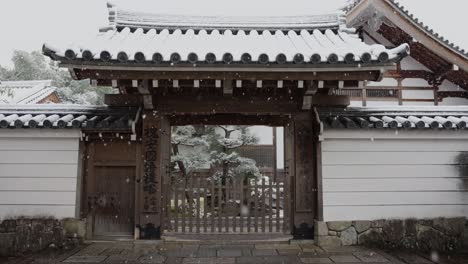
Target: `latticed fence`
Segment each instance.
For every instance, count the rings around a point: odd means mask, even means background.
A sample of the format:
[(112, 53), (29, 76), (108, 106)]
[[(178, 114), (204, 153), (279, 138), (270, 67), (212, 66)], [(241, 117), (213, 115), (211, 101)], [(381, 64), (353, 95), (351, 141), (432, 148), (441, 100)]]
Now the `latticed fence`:
[(164, 223), (166, 232), (183, 233), (283, 233), (289, 229), (288, 213), (288, 188), (284, 182), (275, 182), (267, 177), (257, 180), (229, 178), (216, 180), (209, 178), (196, 178), (182, 179), (173, 176), (165, 186), (165, 216)]

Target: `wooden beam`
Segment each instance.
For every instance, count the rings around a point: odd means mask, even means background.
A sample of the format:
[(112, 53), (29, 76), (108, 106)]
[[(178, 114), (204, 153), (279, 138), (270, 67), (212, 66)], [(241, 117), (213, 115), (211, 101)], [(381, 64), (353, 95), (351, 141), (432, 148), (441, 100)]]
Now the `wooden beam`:
[(466, 91), (440, 91), (439, 90), (438, 95), (439, 100), (441, 100), (444, 98), (455, 97), (460, 98), (464, 98), (468, 99), (468, 92)]
[(137, 82), (137, 86), (139, 93), (144, 95), (148, 95), (150, 94), (149, 85), (149, 80), (143, 80), (138, 83), (138, 80)]
[(218, 114), (206, 115), (189, 114), (185, 115), (170, 115), (169, 117), (171, 126), (194, 125), (221, 125), (219, 124), (228, 125), (246, 125), (250, 126), (253, 125), (276, 126), (283, 126), (288, 123), (290, 119), (290, 115), (254, 115), (232, 114)]
[(137, 94), (124, 94), (126, 95), (118, 94), (108, 94), (104, 95), (104, 104), (110, 106), (136, 106), (134, 107), (141, 106), (143, 103), (143, 98), (141, 95)]
[(163, 116), (154, 116), (151, 110), (145, 112), (146, 117), (143, 121), (142, 154), (137, 160), (139, 165), (141, 178), (137, 181), (138, 191), (136, 198), (137, 205), (136, 210), (139, 215), (137, 224), (139, 228), (142, 239), (160, 239), (162, 231), (162, 221), (164, 212), (162, 199), (163, 195), (163, 190), (162, 186), (166, 177), (168, 163), (170, 159), (167, 155), (170, 155), (170, 129), (169, 120)]
[(178, 72), (163, 71), (159, 72), (155, 71), (116, 70), (103, 70), (81, 69), (73, 69), (79, 79), (91, 79), (108, 80), (109, 87), (111, 80), (120, 79), (138, 80), (141, 79), (152, 79), (156, 76), (160, 79), (193, 80), (194, 79), (200, 80), (204, 79), (213, 80), (225, 80), (229, 79), (236, 80), (321, 80), (347, 81), (348, 80), (362, 80), (377, 81), (382, 73), (378, 70), (358, 71), (350, 71), (346, 72), (338, 71), (332, 71), (316, 72), (316, 74), (309, 72), (196, 72), (192, 71)]
[[(223, 90), (223, 94), (226, 95), (231, 96), (233, 93), (232, 80), (226, 80), (224, 81)], [(216, 83), (218, 81), (217, 79)]]
[(389, 70), (391, 71), (387, 71), (384, 75), (385, 78), (392, 78), (396, 79), (401, 78), (401, 79), (410, 78), (418, 78), (426, 80), (430, 80), (434, 78), (434, 74), (428, 71), (422, 70), (399, 70), (401, 71), (395, 70)]
[(315, 106), (332, 106), (341, 107), (341, 106), (345, 107), (349, 105), (350, 103), (350, 97), (348, 96), (334, 95), (327, 95), (317, 94), (312, 97), (312, 105)]
[(318, 83), (315, 81), (306, 81), (305, 85), (305, 89), (303, 99), (302, 106), (302, 110), (310, 110), (312, 109), (313, 99), (312, 99), (314, 94), (316, 94), (318, 90), (317, 85)]
[(257, 80), (256, 85), (257, 88), (262, 88), (263, 86), (262, 80)]
[(277, 83), (277, 88), (283, 88), (283, 80), (278, 80)]
[(344, 87), (344, 81), (339, 81), (338, 84), (338, 89), (343, 89)]
[(300, 110), (297, 106), (297, 101), (285, 99), (278, 100), (259, 97), (240, 98), (232, 97), (190, 97), (170, 96), (160, 97), (149, 95), (152, 101), (148, 98), (143, 99), (143, 95), (133, 94), (124, 95), (114, 94), (105, 95), (105, 104), (111, 106), (132, 106), (137, 107), (143, 105), (146, 99), (148, 103), (152, 102), (153, 109), (169, 114), (198, 113), (198, 114), (231, 113), (247, 113), (256, 114), (269, 113), (274, 114), (295, 112)]
[[(272, 127), (273, 146), (274, 157), (273, 160), (273, 180), (276, 182), (278, 182), (277, 175), (278, 170), (277, 161), (277, 127)], [(276, 207), (279, 208), (279, 207), (280, 206)]]
[(155, 109), (161, 112), (171, 114), (198, 113), (212, 114), (215, 113), (247, 113), (256, 114), (269, 113), (274, 114), (295, 112), (299, 110), (295, 101), (287, 100), (269, 100), (266, 98), (248, 98), (244, 99), (229, 97), (217, 97), (209, 98), (209, 97), (186, 100), (181, 99), (180, 97), (171, 98), (165, 97), (167, 98), (155, 98)]
[(323, 89), (324, 87), (324, 81), (322, 80), (321, 79), (318, 83), (318, 87), (319, 89)]
[(143, 95), (143, 101), (144, 109), (146, 110), (150, 110), (155, 108), (153, 100), (153, 96), (151, 95)]
[(318, 165), (313, 161), (316, 157), (315, 142), (314, 138), (315, 136), (313, 114), (311, 111), (306, 113), (300, 113), (293, 115), (294, 126), (293, 133), (294, 137), (293, 154), (294, 152), (293, 160), (294, 172), (291, 184), (292, 189), (291, 196), (293, 200), (291, 211), (292, 215), (293, 233), (294, 238), (299, 239), (312, 239), (314, 235), (313, 229), (314, 225), (314, 220), (317, 219), (317, 178), (315, 165)]
[(301, 89), (304, 88), (304, 81), (303, 80), (299, 80), (298, 83), (298, 84), (297, 88)]
[(159, 80), (152, 80), (152, 84), (153, 88), (158, 88), (159, 86)]

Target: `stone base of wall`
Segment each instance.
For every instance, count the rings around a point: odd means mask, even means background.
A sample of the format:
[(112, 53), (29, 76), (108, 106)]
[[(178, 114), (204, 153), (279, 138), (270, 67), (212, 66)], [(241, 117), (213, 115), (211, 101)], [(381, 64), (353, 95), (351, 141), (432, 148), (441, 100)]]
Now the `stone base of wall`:
[(3, 220), (0, 224), (0, 256), (18, 256), (37, 252), (50, 247), (56, 248), (69, 249), (78, 245), (85, 238), (85, 222), (77, 219), (63, 219), (63, 220), (39, 218), (30, 219), (26, 218)]
[(429, 220), (418, 220), (414, 219), (400, 220), (355, 221), (329, 222), (316, 222), (315, 227), (315, 240), (318, 245), (326, 247), (333, 247), (355, 245), (361, 245), (384, 248), (394, 248), (415, 249), (423, 251), (428, 251), (435, 250), (443, 252), (449, 252), (458, 251), (468, 248), (468, 220), (464, 218), (453, 218), (449, 219), (441, 218)]

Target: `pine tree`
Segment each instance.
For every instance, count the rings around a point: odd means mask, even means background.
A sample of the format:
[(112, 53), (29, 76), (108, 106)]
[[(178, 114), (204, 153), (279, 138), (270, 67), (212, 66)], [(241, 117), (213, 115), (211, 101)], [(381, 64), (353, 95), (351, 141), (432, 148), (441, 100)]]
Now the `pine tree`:
[[(103, 104), (103, 100), (104, 94), (113, 92), (111, 87), (94, 87), (89, 84), (89, 80), (76, 81), (71, 78), (69, 72), (59, 68), (57, 63), (52, 61), (48, 62), (46, 57), (42, 55), (39, 51), (28, 52), (16, 50), (14, 51), (12, 56), (13, 68), (11, 69), (0, 66), (0, 80), (7, 81), (34, 80), (53, 80), (52, 85), (58, 87), (57, 91), (62, 100), (66, 103), (79, 104), (94, 104), (96, 105)], [(0, 93), (4, 93), (7, 91), (0, 91)]]
[(217, 170), (213, 176), (216, 179), (222, 179), (223, 184), (227, 178), (237, 177), (243, 180), (252, 179), (261, 177), (261, 174), (254, 160), (240, 156), (235, 150), (243, 146), (256, 144), (259, 139), (250, 133), (247, 126), (217, 126), (223, 132), (219, 133), (215, 133), (211, 141), (213, 142), (210, 155), (211, 156), (210, 163)]

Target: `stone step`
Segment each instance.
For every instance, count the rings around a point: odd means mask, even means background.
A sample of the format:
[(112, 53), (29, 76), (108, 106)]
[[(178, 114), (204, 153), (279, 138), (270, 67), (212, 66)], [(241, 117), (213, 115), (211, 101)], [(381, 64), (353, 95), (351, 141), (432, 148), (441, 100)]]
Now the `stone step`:
[(182, 242), (186, 243), (207, 244), (212, 244), (214, 243), (226, 245), (251, 244), (259, 243), (266, 244), (289, 244), (293, 237), (289, 235), (279, 234), (167, 234), (162, 237), (162, 239), (167, 242)]

